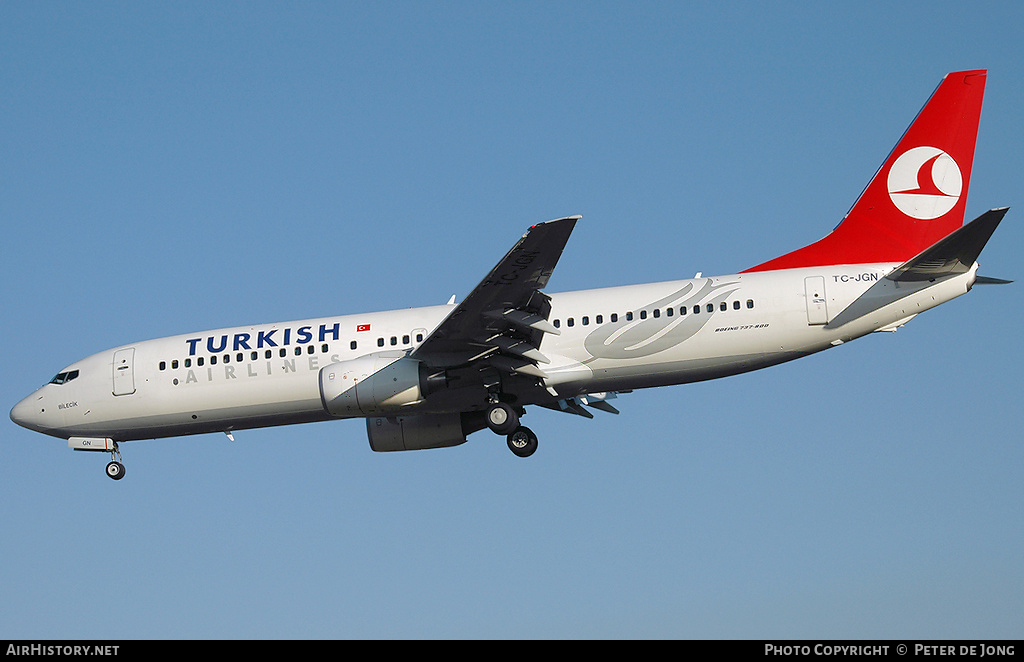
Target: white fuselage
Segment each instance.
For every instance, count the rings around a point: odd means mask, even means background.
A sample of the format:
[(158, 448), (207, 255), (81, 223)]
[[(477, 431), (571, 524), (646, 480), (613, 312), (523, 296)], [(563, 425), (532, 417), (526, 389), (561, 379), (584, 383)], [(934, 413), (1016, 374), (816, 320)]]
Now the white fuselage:
[[(547, 376), (538, 392), (549, 401), (591, 393), (619, 391), (705, 380), (753, 370), (810, 354), (876, 331), (894, 328), (914, 315), (965, 293), (974, 282), (977, 264), (966, 274), (908, 287), (906, 295), (835, 326), (838, 315), (898, 265), (874, 264), (779, 270), (551, 294), (551, 321), (560, 333), (547, 333), (539, 349), (549, 361), (540, 366)], [(103, 437), (124, 441), (326, 420), (340, 417), (328, 413), (321, 396), (319, 372), (328, 365), (376, 353), (408, 354), (444, 320), (453, 306), (438, 306), (213, 330), (140, 342), (95, 354), (63, 369), (61, 383), (48, 383), (16, 405), (10, 416), (25, 426), (58, 437)], [(404, 409), (403, 413), (473, 410), (486, 405), (476, 392), (427, 398)]]

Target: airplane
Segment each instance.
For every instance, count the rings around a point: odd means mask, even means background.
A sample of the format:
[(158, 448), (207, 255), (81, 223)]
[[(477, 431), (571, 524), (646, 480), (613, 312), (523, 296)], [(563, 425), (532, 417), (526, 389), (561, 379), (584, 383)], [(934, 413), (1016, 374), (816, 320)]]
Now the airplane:
[(110, 453), (106, 474), (117, 481), (125, 475), (119, 446), (122, 442), (208, 433), (234, 434), (237, 430), (362, 417), (372, 451), (402, 451), (452, 447), (466, 442), (468, 435), (486, 428), (505, 438), (512, 453), (527, 458), (538, 448), (537, 436), (520, 422), (529, 405), (594, 418), (593, 410), (616, 414), (616, 396), (640, 389), (709, 380), (772, 366), (834, 347), (877, 331), (895, 331), (920, 313), (968, 292), (974, 284), (1011, 282), (978, 275), (978, 257), (1008, 209), (996, 207), (963, 224), (987, 71), (975, 70), (947, 74), (841, 222), (825, 238), (735, 274), (559, 293), (544, 292), (579, 215), (533, 225), (463, 301), (427, 307), (209, 330), (119, 346), (76, 361), (11, 409), (10, 418), (20, 426), (66, 440), (70, 449)]

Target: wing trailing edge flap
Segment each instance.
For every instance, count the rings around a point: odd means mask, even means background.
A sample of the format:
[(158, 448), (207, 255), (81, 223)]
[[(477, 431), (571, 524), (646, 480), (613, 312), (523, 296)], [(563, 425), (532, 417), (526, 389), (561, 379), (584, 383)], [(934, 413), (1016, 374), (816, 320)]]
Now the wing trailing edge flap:
[(551, 299), (540, 290), (546, 286), (579, 216), (573, 216), (533, 225), (465, 299), (459, 303), (412, 355), (432, 367), (443, 369), (474, 365), (482, 369), (495, 368), (504, 372), (521, 374), (543, 379), (548, 376), (541, 366), (551, 361), (539, 350), (544, 334), (561, 334), (548, 320)]
[[(996, 208), (988, 211), (948, 235), (889, 273), (855, 300), (827, 324), (825, 328), (837, 328), (851, 321), (930, 286), (937, 281), (965, 274), (972, 269), (984, 248), (1009, 208)], [(978, 283), (1007, 282), (996, 279), (978, 277)]]
[(556, 411), (573, 414), (593, 419), (593, 414), (584, 407), (586, 406), (613, 414), (620, 414), (619, 410), (607, 401), (617, 398), (618, 392), (604, 392), (584, 394), (570, 398), (564, 398), (552, 403), (543, 404), (539, 405)]

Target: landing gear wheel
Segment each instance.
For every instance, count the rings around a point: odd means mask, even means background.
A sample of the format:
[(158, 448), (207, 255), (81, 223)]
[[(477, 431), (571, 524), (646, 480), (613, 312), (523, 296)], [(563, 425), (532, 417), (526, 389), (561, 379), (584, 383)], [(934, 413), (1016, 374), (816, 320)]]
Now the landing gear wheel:
[(497, 434), (509, 434), (515, 431), (519, 424), (519, 417), (515, 410), (508, 404), (499, 402), (494, 404), (489, 407), (486, 413), (486, 422), (489, 428)]
[(510, 450), (519, 457), (528, 457), (536, 451), (538, 446), (538, 440), (535, 434), (528, 428), (524, 426), (520, 426), (507, 436), (507, 443)]
[(119, 480), (125, 476), (125, 468), (120, 462), (112, 461), (106, 465), (106, 472), (107, 476), (114, 480)]
[(114, 480), (119, 480), (124, 477), (125, 471), (125, 467), (120, 463), (121, 455), (117, 443), (113, 442), (111, 453), (111, 462), (108, 463), (106, 467), (106, 472), (107, 476)]

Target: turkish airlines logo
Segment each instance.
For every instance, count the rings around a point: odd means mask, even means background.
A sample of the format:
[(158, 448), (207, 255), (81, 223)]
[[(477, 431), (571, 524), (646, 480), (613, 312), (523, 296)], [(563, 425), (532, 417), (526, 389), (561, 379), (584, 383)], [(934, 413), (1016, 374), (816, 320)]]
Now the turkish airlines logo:
[(887, 184), (890, 197), (895, 206), (906, 215), (919, 220), (930, 220), (940, 217), (950, 211), (956, 204), (962, 192), (963, 181), (960, 169), (951, 156), (936, 147), (923, 146), (908, 150), (893, 163), (888, 175)]

